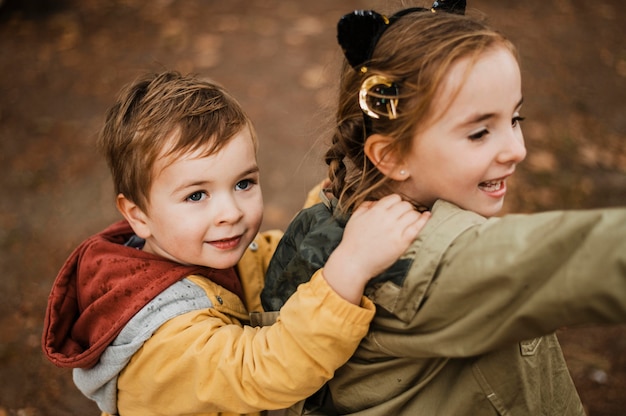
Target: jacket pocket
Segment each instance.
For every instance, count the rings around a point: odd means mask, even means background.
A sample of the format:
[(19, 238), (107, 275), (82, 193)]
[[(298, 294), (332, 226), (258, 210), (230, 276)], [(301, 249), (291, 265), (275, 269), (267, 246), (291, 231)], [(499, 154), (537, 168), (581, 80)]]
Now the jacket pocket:
[(564, 359), (556, 336), (553, 334), (531, 340), (524, 341), (481, 356), (472, 365), (473, 376), (485, 395), (499, 415), (539, 415), (584, 416), (584, 411)]

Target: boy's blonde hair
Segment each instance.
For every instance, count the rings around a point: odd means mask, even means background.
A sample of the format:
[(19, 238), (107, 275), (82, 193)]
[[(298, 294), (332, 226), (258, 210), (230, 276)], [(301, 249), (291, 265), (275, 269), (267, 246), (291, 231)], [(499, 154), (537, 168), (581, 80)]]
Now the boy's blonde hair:
[(155, 162), (162, 157), (175, 157), (201, 148), (205, 149), (204, 157), (213, 154), (219, 150), (244, 128), (249, 128), (256, 145), (256, 137), (252, 124), (238, 102), (222, 87), (212, 82), (170, 71), (158, 74), (147, 75), (124, 88), (117, 101), (108, 111), (104, 127), (99, 138), (99, 145), (105, 156), (112, 175), (116, 194), (122, 194), (145, 212), (149, 206), (149, 192), (155, 175), (154, 168)]
[[(433, 104), (452, 66), (462, 58), (476, 59), (487, 50), (501, 44), (518, 57), (515, 46), (502, 35), (491, 29), (483, 22), (461, 15), (446, 13), (432, 13), (427, 11), (409, 13), (400, 18), (387, 28), (378, 41), (370, 61), (365, 64), (368, 70), (364, 73), (356, 70), (345, 61), (342, 73), (335, 128), (332, 134), (332, 143), (325, 156), (334, 195), (338, 197), (340, 212), (350, 212), (365, 200), (377, 200), (391, 192), (390, 180), (381, 173), (365, 155), (364, 145), (368, 135), (376, 133), (395, 139), (386, 151), (394, 155), (406, 155), (410, 151), (412, 139), (422, 126), (445, 108), (434, 108)], [(373, 75), (381, 75), (399, 87), (398, 119), (369, 118), (367, 130), (363, 112), (359, 104), (359, 91), (364, 80)]]

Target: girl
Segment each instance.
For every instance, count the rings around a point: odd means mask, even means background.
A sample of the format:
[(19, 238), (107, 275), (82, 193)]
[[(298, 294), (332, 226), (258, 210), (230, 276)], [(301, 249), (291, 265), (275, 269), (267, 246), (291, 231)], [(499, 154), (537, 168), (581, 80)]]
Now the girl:
[(362, 202), (399, 192), (419, 210), (430, 210), (433, 216), (401, 260), (369, 283), (365, 293), (378, 306), (375, 319), (356, 353), (304, 407), (306, 411), (326, 414), (393, 415), (584, 415), (584, 411), (553, 331), (568, 324), (626, 322), (626, 209), (556, 212), (495, 218), (502, 206), (507, 190), (507, 180), (527, 155), (520, 126), (523, 97), (516, 49), (507, 39), (481, 22), (463, 16), (464, 2), (436, 2), (432, 9), (407, 9), (389, 18), (372, 11), (357, 11), (340, 19), (337, 37), (346, 55), (332, 144), (326, 154), (332, 184), (328, 201), (301, 212), (289, 227), (272, 260), (263, 296), (265, 310), (278, 310), (294, 289), (323, 264), (340, 240), (346, 220)]

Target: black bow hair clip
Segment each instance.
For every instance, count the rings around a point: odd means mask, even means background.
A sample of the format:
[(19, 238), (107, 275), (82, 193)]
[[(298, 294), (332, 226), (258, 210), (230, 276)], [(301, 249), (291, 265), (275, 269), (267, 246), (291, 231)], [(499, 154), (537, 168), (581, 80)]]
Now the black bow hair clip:
[[(337, 27), (337, 39), (348, 62), (355, 70), (366, 73), (368, 63), (379, 39), (386, 29), (401, 17), (414, 12), (422, 12), (429, 11), (435, 13), (440, 11), (458, 14), (465, 14), (466, 0), (439, 0), (434, 2), (430, 9), (417, 7), (404, 9), (396, 13), (389, 18), (372, 10), (357, 10), (342, 17), (339, 21)], [(359, 91), (359, 104), (362, 110), (368, 117), (365, 118), (367, 134), (371, 133), (371, 118), (377, 119), (383, 116), (391, 120), (396, 119), (400, 91), (399, 86), (382, 75), (373, 75), (364, 80)]]
[(380, 37), (388, 27), (401, 17), (414, 12), (421, 12), (428, 11), (435, 12), (442, 11), (450, 13), (461, 14), (465, 14), (466, 0), (436, 0), (433, 4), (430, 9), (418, 7), (405, 9), (400, 11), (389, 17), (384, 16), (372, 10), (356, 10), (351, 13), (344, 15), (339, 21), (337, 27), (337, 38), (340, 45), (349, 64), (357, 70), (362, 70), (364, 64), (369, 61), (377, 43)]

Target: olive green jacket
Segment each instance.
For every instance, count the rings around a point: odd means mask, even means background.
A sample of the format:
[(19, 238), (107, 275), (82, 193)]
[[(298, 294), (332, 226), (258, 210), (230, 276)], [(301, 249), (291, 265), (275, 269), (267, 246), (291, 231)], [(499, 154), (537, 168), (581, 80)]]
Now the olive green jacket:
[[(576, 324), (626, 322), (626, 209), (564, 211), (486, 219), (439, 200), (432, 209), (432, 217), (402, 259), (384, 274), (374, 280), (365, 292), (378, 308), (369, 332), (350, 361), (338, 370), (325, 389), (306, 402), (311, 414), (403, 415), (555, 415), (585, 415), (554, 333), (559, 327)], [(302, 212), (289, 227), (271, 262), (262, 298), (265, 308), (279, 308), (291, 289), (310, 275), (310, 270), (321, 266), (341, 239), (344, 221), (333, 218), (329, 209), (321, 204)], [(300, 407), (292, 409), (294, 413), (308, 413)]]

